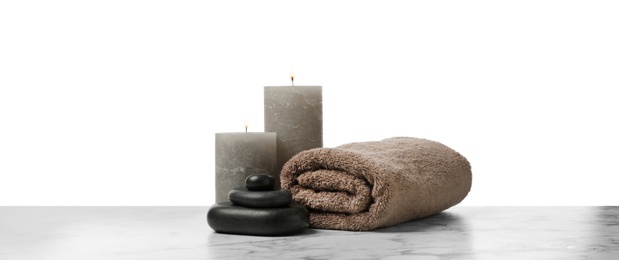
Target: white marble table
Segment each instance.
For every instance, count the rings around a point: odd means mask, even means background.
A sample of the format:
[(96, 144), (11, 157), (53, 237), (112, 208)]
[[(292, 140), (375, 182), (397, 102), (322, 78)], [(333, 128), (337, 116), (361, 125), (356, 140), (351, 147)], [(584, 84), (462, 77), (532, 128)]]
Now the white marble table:
[(388, 228), (367, 232), (354, 232), (310, 229), (300, 235), (285, 237), (264, 237), (216, 234), (208, 227), (205, 217), (208, 207), (0, 207), (0, 260), (29, 259), (619, 259), (619, 207), (454, 207), (438, 215)]

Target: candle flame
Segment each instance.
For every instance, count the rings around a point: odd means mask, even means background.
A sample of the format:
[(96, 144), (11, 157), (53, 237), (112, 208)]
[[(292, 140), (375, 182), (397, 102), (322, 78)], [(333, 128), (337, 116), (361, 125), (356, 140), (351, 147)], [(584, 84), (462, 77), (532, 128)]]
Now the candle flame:
[(294, 85), (294, 80), (295, 74), (294, 67), (291, 67), (290, 77), (291, 79), (292, 85)]

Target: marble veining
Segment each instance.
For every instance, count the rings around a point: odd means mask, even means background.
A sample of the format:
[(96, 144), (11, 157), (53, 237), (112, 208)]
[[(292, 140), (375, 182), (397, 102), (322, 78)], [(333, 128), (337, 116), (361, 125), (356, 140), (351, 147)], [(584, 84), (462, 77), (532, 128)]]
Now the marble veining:
[(440, 214), (395, 226), (367, 232), (358, 232), (310, 229), (300, 235), (280, 237), (240, 236), (214, 233), (208, 226), (205, 218), (208, 207), (0, 207), (0, 259), (211, 259), (619, 259), (619, 207), (464, 207), (456, 206)]

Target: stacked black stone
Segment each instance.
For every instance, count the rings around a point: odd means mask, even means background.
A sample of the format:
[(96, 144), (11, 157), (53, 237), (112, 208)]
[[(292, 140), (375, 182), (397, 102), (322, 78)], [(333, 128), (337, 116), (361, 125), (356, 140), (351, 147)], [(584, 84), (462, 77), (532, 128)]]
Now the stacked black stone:
[(307, 210), (303, 206), (295, 205), (289, 205), (292, 201), (292, 196), (290, 192), (286, 190), (274, 190), (275, 179), (268, 175), (250, 175), (245, 182), (245, 187), (235, 188), (229, 192), (228, 197), (231, 202), (217, 203), (210, 208), (207, 214), (207, 222), (212, 229), (219, 233), (271, 236), (288, 235), (300, 233), (306, 230), (309, 225), (309, 215)]

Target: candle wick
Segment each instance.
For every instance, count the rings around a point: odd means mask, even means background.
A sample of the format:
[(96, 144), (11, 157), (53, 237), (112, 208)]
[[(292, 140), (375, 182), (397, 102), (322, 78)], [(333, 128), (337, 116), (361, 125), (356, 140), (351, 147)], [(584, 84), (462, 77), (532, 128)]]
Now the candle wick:
[(245, 127), (245, 132), (247, 132), (247, 128), (249, 127)]
[(294, 77), (291, 77), (292, 86), (294, 86)]

